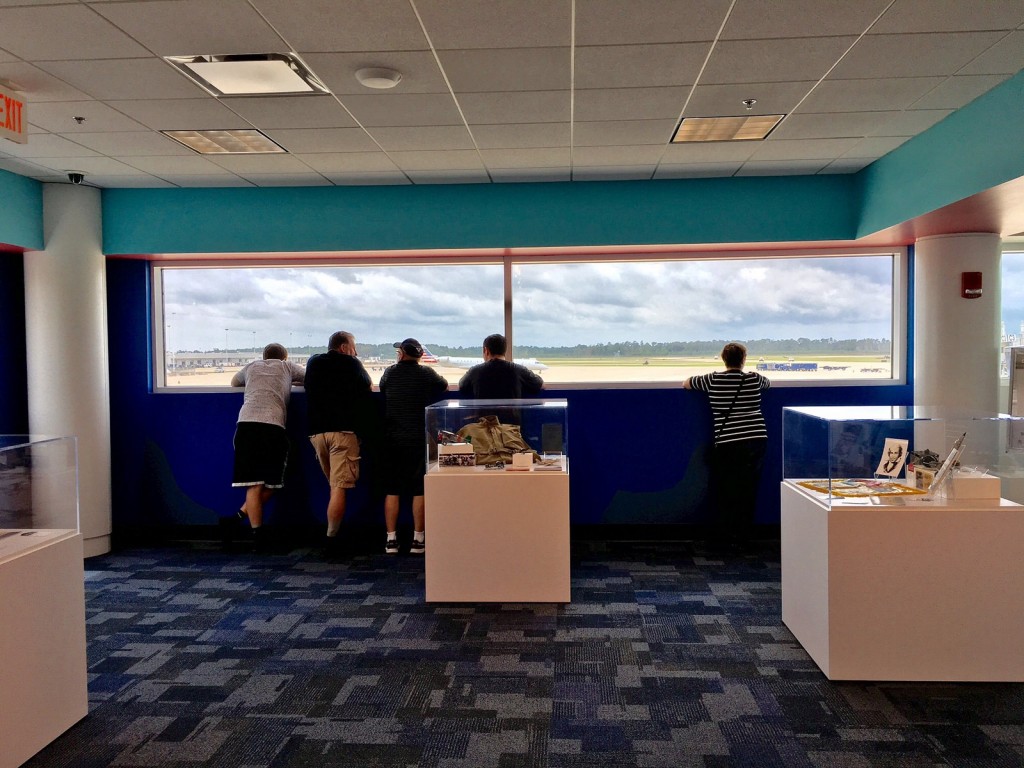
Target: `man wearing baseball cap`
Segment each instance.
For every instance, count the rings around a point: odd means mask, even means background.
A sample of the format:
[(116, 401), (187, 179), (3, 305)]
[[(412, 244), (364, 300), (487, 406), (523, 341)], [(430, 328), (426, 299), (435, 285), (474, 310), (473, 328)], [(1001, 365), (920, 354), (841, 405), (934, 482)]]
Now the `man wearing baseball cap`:
[(399, 360), (383, 372), (379, 386), (385, 402), (384, 459), (385, 520), (387, 529), (386, 554), (398, 554), (397, 527), (401, 495), (412, 496), (412, 511), (414, 526), (414, 538), (409, 552), (422, 555), (425, 551), (424, 502), (425, 448), (424, 443), (424, 408), (445, 396), (449, 383), (433, 369), (419, 364), (423, 354), (423, 346), (413, 337), (394, 343)]

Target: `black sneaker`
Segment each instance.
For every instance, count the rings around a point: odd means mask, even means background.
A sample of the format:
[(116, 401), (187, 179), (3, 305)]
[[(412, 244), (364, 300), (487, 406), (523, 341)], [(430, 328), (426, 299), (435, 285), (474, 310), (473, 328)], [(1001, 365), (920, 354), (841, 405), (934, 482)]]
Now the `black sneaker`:
[(399, 548), (397, 538), (388, 538), (386, 542), (384, 553), (393, 555), (398, 554)]
[(411, 544), (410, 549), (410, 554), (424, 554), (425, 550), (425, 540), (418, 540), (414, 539)]

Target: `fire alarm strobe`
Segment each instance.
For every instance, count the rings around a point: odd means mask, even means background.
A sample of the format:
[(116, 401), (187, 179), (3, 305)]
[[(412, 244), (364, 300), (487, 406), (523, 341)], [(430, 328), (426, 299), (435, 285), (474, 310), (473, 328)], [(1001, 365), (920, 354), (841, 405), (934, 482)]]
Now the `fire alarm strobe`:
[(969, 299), (980, 298), (982, 295), (982, 272), (962, 272), (962, 280), (961, 297)]

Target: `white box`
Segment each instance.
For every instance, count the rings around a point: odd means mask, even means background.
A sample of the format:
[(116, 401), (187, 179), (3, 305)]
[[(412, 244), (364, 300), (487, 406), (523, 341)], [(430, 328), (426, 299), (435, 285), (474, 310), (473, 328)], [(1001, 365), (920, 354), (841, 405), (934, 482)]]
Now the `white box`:
[(982, 499), (999, 499), (1001, 495), (1001, 487), (1000, 478), (980, 472), (958, 472), (951, 475), (946, 488), (946, 498), (953, 500)]

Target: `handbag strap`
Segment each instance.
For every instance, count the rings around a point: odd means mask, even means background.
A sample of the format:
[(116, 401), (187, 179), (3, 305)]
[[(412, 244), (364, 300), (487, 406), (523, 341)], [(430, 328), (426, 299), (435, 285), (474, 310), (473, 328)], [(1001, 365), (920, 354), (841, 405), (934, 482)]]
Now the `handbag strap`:
[(733, 398), (728, 409), (725, 414), (720, 425), (716, 429), (714, 433), (714, 440), (717, 441), (727, 422), (735, 405), (746, 379), (747, 374), (745, 372), (741, 374), (740, 380)]

